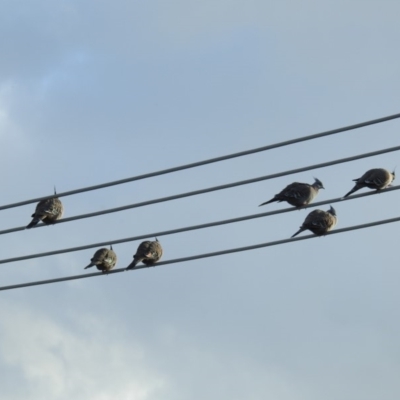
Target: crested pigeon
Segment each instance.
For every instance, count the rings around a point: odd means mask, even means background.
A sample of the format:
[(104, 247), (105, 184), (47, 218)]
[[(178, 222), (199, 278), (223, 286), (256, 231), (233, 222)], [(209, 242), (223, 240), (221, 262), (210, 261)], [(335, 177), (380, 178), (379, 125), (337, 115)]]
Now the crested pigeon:
[(311, 203), (316, 196), (318, 195), (319, 189), (325, 189), (321, 181), (315, 178), (315, 182), (311, 184), (295, 182), (288, 185), (282, 191), (277, 194), (270, 200), (259, 205), (260, 206), (274, 202), (281, 202), (286, 201), (291, 205), (299, 208), (307, 205)]
[(381, 168), (377, 168), (366, 171), (366, 173), (359, 178), (352, 180), (356, 182), (355, 186), (342, 198), (344, 198), (362, 188), (367, 187), (371, 189), (375, 189), (378, 191), (386, 188), (390, 186), (390, 184), (394, 181), (395, 177), (395, 171), (391, 172), (385, 169)]
[[(64, 211), (63, 205), (61, 201), (56, 197), (42, 200), (37, 204), (35, 211), (32, 215), (33, 219), (26, 227), (28, 229), (36, 225), (41, 221), (46, 224), (53, 224), (57, 220), (61, 219)], [(56, 195), (56, 190), (54, 190), (54, 194)]]
[(319, 236), (325, 235), (328, 232), (334, 228), (337, 223), (337, 218), (335, 209), (331, 206), (329, 210), (325, 211), (317, 209), (309, 213), (300, 228), (292, 237), (294, 237), (303, 231), (308, 229), (316, 235)]
[(134, 260), (125, 270), (133, 269), (140, 261), (147, 265), (151, 265), (159, 261), (163, 254), (163, 250), (157, 238), (155, 241), (145, 241), (141, 243), (138, 247), (136, 254), (133, 256)]
[(97, 250), (91, 260), (91, 263), (83, 269), (87, 269), (91, 267), (96, 266), (98, 270), (103, 271), (101, 272), (106, 273), (114, 268), (117, 262), (117, 256), (113, 249), (110, 245), (110, 249), (104, 248)]

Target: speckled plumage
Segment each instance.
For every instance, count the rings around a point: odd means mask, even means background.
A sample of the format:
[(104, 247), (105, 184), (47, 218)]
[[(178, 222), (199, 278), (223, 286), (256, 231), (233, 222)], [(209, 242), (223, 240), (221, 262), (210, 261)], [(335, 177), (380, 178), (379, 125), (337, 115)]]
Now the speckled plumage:
[(94, 266), (98, 267), (96, 268), (104, 273), (109, 271), (114, 268), (117, 262), (117, 255), (113, 250), (111, 245), (110, 249), (102, 248), (96, 251), (92, 259), (90, 264), (83, 269), (86, 269)]
[(157, 239), (154, 241), (145, 241), (141, 243), (138, 247), (136, 254), (133, 256), (134, 260), (126, 269), (133, 269), (139, 262), (143, 262), (146, 265), (151, 265), (155, 263), (161, 259), (163, 252), (161, 245)]
[(336, 212), (332, 206), (328, 211), (319, 210), (319, 209), (313, 211), (308, 214), (305, 220), (300, 228), (292, 237), (296, 236), (303, 231), (308, 229), (313, 233), (318, 236), (324, 235), (328, 232), (334, 228), (337, 223), (337, 219)]
[(351, 191), (348, 192), (344, 197), (344, 198), (357, 191), (362, 188), (367, 187), (371, 189), (381, 190), (387, 188), (394, 181), (395, 177), (395, 172), (393, 171), (392, 173), (385, 169), (381, 168), (377, 168), (366, 171), (366, 173), (359, 178), (353, 180), (356, 184)]
[(311, 185), (306, 183), (294, 182), (285, 187), (282, 191), (277, 194), (270, 200), (259, 205), (260, 206), (274, 202), (281, 202), (285, 201), (291, 205), (298, 207), (303, 207), (311, 203), (318, 194), (320, 189), (324, 189), (322, 182), (315, 178), (315, 182)]
[(57, 220), (61, 219), (64, 211), (63, 204), (59, 199), (55, 197), (56, 198), (51, 198), (40, 201), (37, 205), (35, 211), (32, 215), (33, 220), (28, 224), (26, 228), (30, 228), (36, 225), (41, 221), (46, 224), (53, 224)]

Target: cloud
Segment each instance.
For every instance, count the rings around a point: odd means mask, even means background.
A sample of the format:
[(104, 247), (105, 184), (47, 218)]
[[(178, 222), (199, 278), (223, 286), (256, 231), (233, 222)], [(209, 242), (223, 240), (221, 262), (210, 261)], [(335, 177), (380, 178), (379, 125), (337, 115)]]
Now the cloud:
[(303, 384), (286, 371), (272, 364), (262, 365), (244, 356), (239, 352), (228, 353), (211, 348), (205, 343), (200, 343), (173, 325), (155, 326), (155, 336), (151, 335), (145, 341), (136, 339), (134, 334), (126, 335), (122, 323), (81, 313), (61, 313), (62, 322), (42, 313), (36, 309), (3, 303), (0, 313), (0, 367), (8, 377), (6, 386), (2, 388), (2, 395), (11, 400), (49, 399), (100, 400), (118, 399), (125, 400), (166, 400), (201, 399), (214, 397), (236, 400), (245, 398), (262, 399), (269, 395), (277, 399), (302, 399)]
[(104, 400), (108, 399), (137, 400), (151, 399), (166, 385), (165, 378), (159, 373), (146, 366), (146, 354), (141, 346), (133, 340), (129, 340), (111, 326), (110, 321), (100, 320), (93, 318), (77, 318), (67, 326), (53, 320), (37, 311), (17, 306), (3, 306), (0, 315), (1, 334), (0, 357), (1, 363), (6, 364), (8, 369), (13, 368), (18, 370), (18, 375), (13, 377), (18, 381), (18, 390), (25, 399), (89, 399)]

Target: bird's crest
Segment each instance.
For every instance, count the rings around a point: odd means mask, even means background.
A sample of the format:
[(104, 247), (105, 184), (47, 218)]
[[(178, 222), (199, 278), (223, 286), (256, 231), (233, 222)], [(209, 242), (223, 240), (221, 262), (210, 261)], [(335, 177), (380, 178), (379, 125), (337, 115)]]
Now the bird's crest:
[(314, 177), (313, 177), (315, 181), (314, 184), (315, 185), (320, 189), (325, 189), (322, 182), (318, 179)]

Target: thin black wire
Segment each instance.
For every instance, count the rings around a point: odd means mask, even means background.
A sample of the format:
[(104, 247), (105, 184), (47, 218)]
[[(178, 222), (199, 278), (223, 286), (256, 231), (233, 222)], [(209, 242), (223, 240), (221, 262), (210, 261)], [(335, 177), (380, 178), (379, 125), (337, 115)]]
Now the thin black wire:
[[(55, 255), (84, 250), (92, 248), (118, 244), (155, 237), (159, 237), (196, 230), (222, 225), (230, 224), (263, 217), (299, 210), (295, 207), (290, 207), (288, 208), (262, 213), (249, 215), (247, 216), (224, 220), (181, 228), (142, 235), (121, 239), (108, 241), (87, 245), (52, 251), (5, 259), (0, 260), (0, 264), (5, 264), (7, 263)], [(319, 202), (312, 203), (302, 209), (304, 209), (344, 201), (356, 199), (377, 194), (384, 193), (400, 189), (400, 184), (380, 191), (376, 191), (353, 195), (345, 198), (341, 197)]]
[(53, 195), (41, 197), (1, 206), (0, 207), (0, 211), (25, 205), (38, 202), (45, 199), (56, 197), (63, 197), (104, 188), (153, 177), (167, 174), (204, 165), (218, 162), (252, 154), (265, 151), (298, 143), (355, 129), (384, 122), (395, 119), (400, 118), (400, 113), (376, 119), (335, 129), (278, 143), (236, 153), (188, 164), (154, 172), (136, 176), (124, 179), (78, 189), (64, 192)]
[[(186, 257), (160, 262), (151, 266), (142, 265), (136, 266), (133, 270), (178, 263), (183, 262), (229, 254), (252, 250), (284, 244), (319, 237), (314, 235), (309, 235), (305, 236), (286, 239), (270, 242), (249, 246), (224, 250), (215, 252)], [(0, 291), (15, 289), (24, 287), (35, 286), (65, 281), (74, 280), (98, 276), (104, 275), (102, 272), (71, 276), (47, 280), (37, 281), (20, 284), (4, 286), (0, 287)], [(379, 225), (391, 223), (400, 221), (400, 217), (399, 217), (353, 226), (332, 231), (327, 233), (327, 235), (337, 234), (355, 230), (373, 227)], [(124, 268), (120, 268), (109, 272), (108, 274), (120, 273), (127, 270)]]
[[(400, 150), (400, 146), (398, 146), (389, 148), (340, 159), (291, 170), (250, 179), (212, 187), (184, 193), (160, 198), (137, 203), (90, 213), (83, 214), (59, 220), (54, 223), (55, 224), (70, 222), (76, 220), (94, 217), (140, 207), (179, 199), (226, 189), (267, 180), (311, 170), (339, 164), (370, 157), (386, 153)], [(23, 226), (23, 227), (12, 228), (0, 231), (0, 235), (24, 230), (27, 227)], [(46, 224), (40, 224), (31, 228), (37, 228), (47, 226)]]

